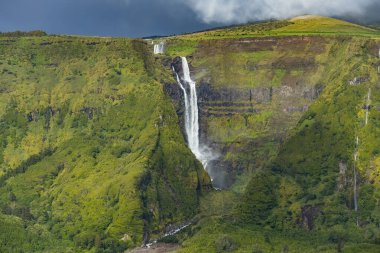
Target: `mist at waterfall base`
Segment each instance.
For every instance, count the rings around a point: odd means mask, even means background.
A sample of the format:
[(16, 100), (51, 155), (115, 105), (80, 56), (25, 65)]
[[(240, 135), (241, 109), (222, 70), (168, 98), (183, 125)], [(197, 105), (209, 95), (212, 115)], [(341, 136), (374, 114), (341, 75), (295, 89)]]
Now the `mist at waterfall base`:
[(183, 93), (184, 107), (185, 111), (184, 116), (184, 125), (188, 147), (202, 164), (204, 168), (208, 173), (215, 188), (224, 188), (224, 173), (218, 173), (218, 169), (214, 165), (220, 155), (200, 139), (199, 128), (199, 115), (198, 100), (196, 88), (196, 83), (191, 78), (189, 66), (186, 57), (181, 57), (182, 76), (173, 66), (173, 72), (175, 73), (178, 84)]

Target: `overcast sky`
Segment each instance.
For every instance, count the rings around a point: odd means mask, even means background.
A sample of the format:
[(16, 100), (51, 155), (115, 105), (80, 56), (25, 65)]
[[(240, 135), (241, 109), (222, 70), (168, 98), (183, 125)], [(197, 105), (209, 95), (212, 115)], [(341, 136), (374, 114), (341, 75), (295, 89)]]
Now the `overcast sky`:
[(275, 18), (279, 19), (306, 14), (315, 14), (347, 18), (362, 23), (373, 22), (380, 23), (380, 0), (0, 0), (0, 31), (29, 30), (41, 29), (53, 34), (74, 34), (108, 36), (139, 37), (155, 35), (168, 35), (196, 31), (218, 26)]

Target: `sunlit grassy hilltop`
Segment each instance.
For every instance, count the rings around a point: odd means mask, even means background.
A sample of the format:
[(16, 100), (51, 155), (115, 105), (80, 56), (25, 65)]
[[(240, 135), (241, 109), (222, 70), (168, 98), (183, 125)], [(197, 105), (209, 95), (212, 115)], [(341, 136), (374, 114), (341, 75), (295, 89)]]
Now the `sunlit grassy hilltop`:
[(298, 36), (315, 36), (334, 37), (338, 36), (371, 38), (376, 39), (380, 39), (380, 30), (373, 28), (367, 27), (341, 20), (327, 17), (312, 15), (304, 15), (285, 20), (260, 22), (221, 28), (181, 35), (174, 36), (166, 38), (167, 44), (166, 54), (171, 56), (184, 55), (191, 55), (201, 41), (225, 39), (236, 39), (250, 38), (273, 37)]
[(306, 15), (304, 16), (300, 16), (285, 20), (260, 22), (228, 27), (212, 30), (197, 32), (189, 34), (175, 36), (170, 38), (175, 38), (197, 40), (227, 38), (247, 38), (252, 37), (275, 36), (302, 35), (324, 35), (328, 36), (335, 35), (358, 36), (375, 37), (380, 37), (380, 31), (376, 29), (363, 26), (337, 19), (327, 17), (312, 15)]

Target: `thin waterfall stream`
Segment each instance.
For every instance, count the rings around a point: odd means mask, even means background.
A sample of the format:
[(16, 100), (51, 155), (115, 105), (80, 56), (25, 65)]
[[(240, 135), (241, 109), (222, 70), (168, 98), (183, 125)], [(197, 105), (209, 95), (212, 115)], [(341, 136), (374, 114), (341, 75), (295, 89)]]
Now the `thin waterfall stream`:
[[(358, 203), (357, 184), (357, 174), (358, 176), (357, 170), (357, 166), (359, 145), (359, 138), (360, 137), (356, 136), (355, 141), (354, 161), (353, 170), (353, 191), (354, 211), (358, 213)], [(368, 122), (369, 112), (370, 108), (371, 88), (368, 89), (368, 90), (365, 107), (365, 113), (364, 126), (367, 126)], [(357, 216), (356, 224), (357, 222), (357, 226), (359, 226), (359, 221)]]
[(354, 209), (356, 213), (358, 210), (357, 192), (357, 179), (356, 164), (358, 156), (358, 151), (359, 139), (357, 135), (356, 137), (355, 147), (354, 158), (354, 166), (353, 164), (354, 172), (354, 181), (353, 185), (354, 197)]
[(157, 44), (154, 44), (154, 52), (155, 56), (157, 54), (162, 54), (164, 53), (165, 43), (166, 42), (162, 41)]

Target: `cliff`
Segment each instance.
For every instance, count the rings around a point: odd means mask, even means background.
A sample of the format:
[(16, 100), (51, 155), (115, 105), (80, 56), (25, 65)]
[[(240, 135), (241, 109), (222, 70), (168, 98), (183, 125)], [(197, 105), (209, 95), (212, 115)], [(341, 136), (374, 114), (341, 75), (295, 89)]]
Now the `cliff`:
[[(188, 241), (183, 252), (190, 252), (204, 249), (201, 244), (214, 239), (216, 245), (220, 233), (227, 234), (241, 243), (240, 249), (248, 247), (248, 243), (241, 238), (249, 239), (249, 231), (233, 232), (242, 227), (259, 231), (264, 227), (288, 233), (317, 233), (321, 244), (353, 240), (357, 242), (376, 243), (380, 235), (372, 232), (378, 228), (379, 218), (378, 144), (376, 144), (378, 119), (379, 59), (378, 51), (380, 47), (378, 36), (369, 29), (325, 19), (318, 18), (294, 19), (277, 23), (270, 23), (204, 32), (167, 39), (167, 56), (186, 55), (190, 64), (193, 78), (197, 83), (202, 139), (215, 150), (221, 154), (220, 159), (212, 168), (220, 176), (213, 184), (228, 190), (208, 202), (215, 201), (220, 210), (212, 213), (206, 223), (216, 227), (216, 233), (203, 227), (198, 235)], [(166, 85), (166, 91), (172, 98), (176, 106), (178, 115), (182, 115), (181, 92), (174, 83)], [(220, 198), (225, 198), (238, 203), (235, 210), (225, 210)], [(172, 58), (172, 64), (177, 71), (181, 71), (176, 58)], [(230, 220), (226, 222), (211, 220), (225, 216)], [(323, 242), (323, 235), (330, 239)], [(372, 234), (365, 238), (364, 233)], [(273, 236), (279, 236), (272, 230)], [(238, 196), (231, 197), (232, 192)]]

